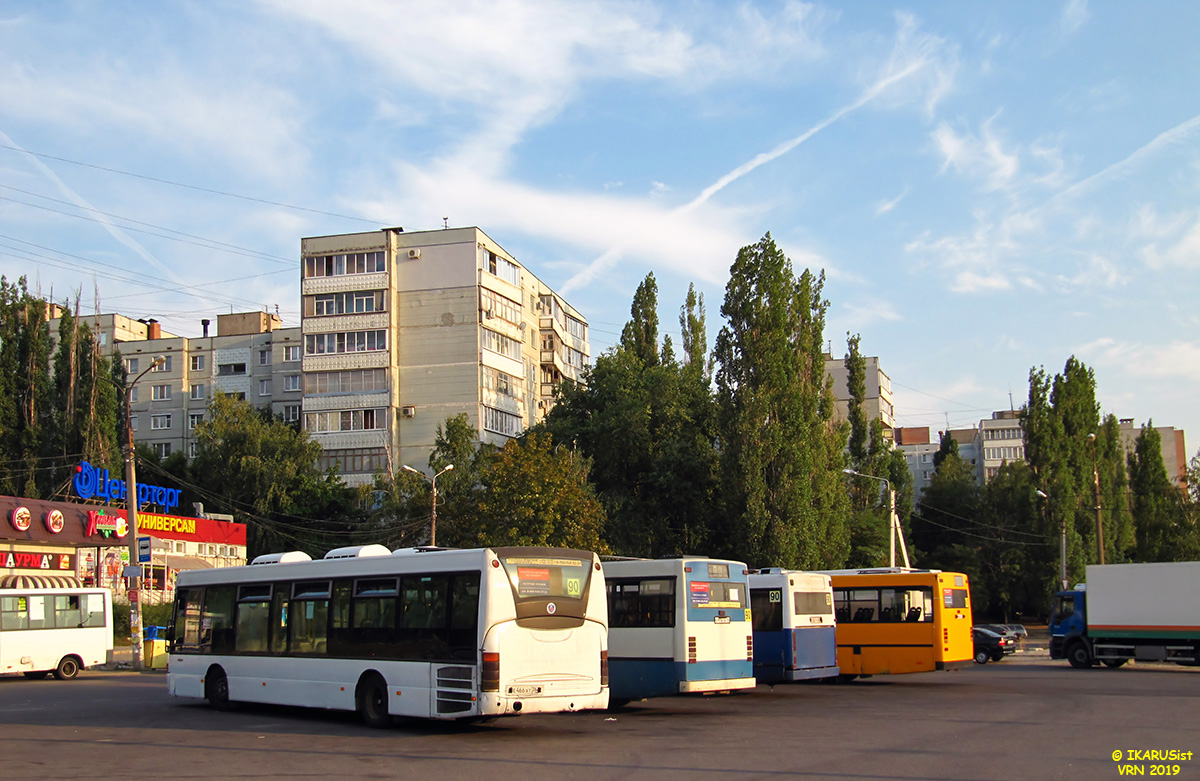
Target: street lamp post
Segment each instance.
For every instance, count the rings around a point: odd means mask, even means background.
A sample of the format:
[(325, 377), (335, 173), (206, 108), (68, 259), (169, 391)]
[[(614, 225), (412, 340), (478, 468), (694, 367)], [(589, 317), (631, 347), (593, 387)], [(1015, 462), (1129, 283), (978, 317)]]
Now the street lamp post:
[(896, 562), (895, 550), (897, 538), (899, 540), (905, 568), (910, 568), (910, 563), (895, 507), (895, 491), (891, 485), (890, 481), (885, 478), (864, 474), (848, 468), (841, 471), (846, 474), (875, 480), (883, 483), (888, 491), (889, 501), (889, 567), (895, 568)]
[(143, 376), (166, 362), (165, 356), (157, 356), (150, 365), (125, 386), (125, 418), (126, 436), (125, 459), (126, 505), (129, 544), (129, 566), (126, 571), (130, 606), (130, 633), (133, 656), (132, 661), (133, 669), (139, 671), (143, 668), (142, 653), (142, 616), (140, 594), (141, 567), (138, 561), (138, 504), (135, 463), (134, 439), (131, 418), (132, 390)]
[(1086, 438), (1092, 447), (1095, 500), (1096, 526), (1097, 563), (1101, 565), (1105, 564), (1104, 539), (1103, 534), (1101, 493), (1098, 469), (1097, 448), (1097, 436), (1091, 432)]
[[(1060, 548), (1060, 579), (1061, 587), (1064, 591), (1068, 589), (1067, 558), (1067, 550), (1066, 519), (1065, 514), (1062, 519), (1061, 527)], [(1045, 500), (1049, 500), (1049, 495), (1039, 489), (1036, 489), (1036, 495)]]
[(432, 502), (431, 509), (430, 546), (436, 547), (436, 512), (437, 500), (436, 479), (446, 472), (455, 469), (453, 464), (448, 465), (440, 471), (435, 474), (431, 478), (413, 467), (406, 464), (402, 466), (403, 470), (411, 472), (418, 475), (427, 480), (431, 483)]

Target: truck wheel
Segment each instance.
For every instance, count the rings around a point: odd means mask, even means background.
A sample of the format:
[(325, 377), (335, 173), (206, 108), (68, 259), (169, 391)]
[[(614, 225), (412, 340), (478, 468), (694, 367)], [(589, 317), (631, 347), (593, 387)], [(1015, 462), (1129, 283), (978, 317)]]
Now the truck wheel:
[(1128, 660), (1126, 659), (1106, 659), (1102, 661), (1104, 665), (1110, 668), (1118, 668), (1124, 665)]
[(1071, 666), (1078, 669), (1087, 668), (1092, 667), (1092, 661), (1091, 656), (1085, 644), (1081, 642), (1076, 642), (1069, 647), (1066, 652), (1066, 656)]
[(983, 650), (975, 651), (974, 657), (974, 661), (978, 664), (986, 664), (990, 657), (987, 651)]

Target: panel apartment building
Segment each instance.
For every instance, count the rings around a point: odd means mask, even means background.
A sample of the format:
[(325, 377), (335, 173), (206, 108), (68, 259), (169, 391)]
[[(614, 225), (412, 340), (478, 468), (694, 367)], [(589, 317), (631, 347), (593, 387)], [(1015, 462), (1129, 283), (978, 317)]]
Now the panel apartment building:
[(564, 379), (579, 380), (590, 355), (586, 319), (477, 227), (414, 232), (398, 229), (302, 238), (303, 426), (324, 449), (324, 465), (338, 465), (347, 484), (367, 483), (377, 469), (394, 471), (405, 464), (424, 470), (439, 424), (463, 413), (482, 441), (501, 445), (544, 416), (552, 403), (554, 386)]
[[(119, 314), (81, 315), (80, 320), (88, 324), (107, 355), (119, 351), (130, 380), (149, 367), (159, 355), (166, 359), (162, 367), (150, 370), (132, 390), (130, 415), (136, 443), (149, 447), (163, 458), (179, 451), (191, 458), (195, 453), (195, 426), (207, 417), (209, 401), (216, 390), (262, 407), (269, 405), (273, 413), (287, 420), (299, 420), (301, 411), (301, 332), (299, 327), (283, 328), (279, 316), (258, 311), (217, 316), (217, 334), (209, 336), (210, 320), (200, 320), (203, 336), (190, 338), (164, 331), (155, 319), (135, 320)], [(50, 319), (50, 334), (57, 334), (58, 318)]]

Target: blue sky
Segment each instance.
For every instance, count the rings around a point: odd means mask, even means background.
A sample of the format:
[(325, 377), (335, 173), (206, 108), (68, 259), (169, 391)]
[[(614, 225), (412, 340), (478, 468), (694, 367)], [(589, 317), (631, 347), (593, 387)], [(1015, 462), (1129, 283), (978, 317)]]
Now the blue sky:
[(262, 0), (255, 2), (0, 2), (0, 274), (25, 275), (44, 293), (136, 317), (157, 317), (169, 331), (198, 336), (202, 316), (277, 306), (287, 325), (298, 324), (300, 237), (400, 225), (410, 231), (476, 224), (588, 316), (594, 353), (612, 346), (629, 314), (631, 294), (648, 271), (658, 278), (663, 331), (673, 333), (689, 282), (705, 295), (712, 345), (730, 265), (738, 250), (769, 231), (798, 267), (825, 271), (830, 308), (826, 336), (839, 357), (853, 331), (893, 380), (899, 425), (962, 428), (1026, 398), (1030, 367), (1059, 371), (1072, 354), (1096, 370), (1103, 412), (1186, 429), (1190, 456), (1200, 445), (1200, 157), (1200, 3), (852, 3), (848, 4), (511, 0), (478, 2)]

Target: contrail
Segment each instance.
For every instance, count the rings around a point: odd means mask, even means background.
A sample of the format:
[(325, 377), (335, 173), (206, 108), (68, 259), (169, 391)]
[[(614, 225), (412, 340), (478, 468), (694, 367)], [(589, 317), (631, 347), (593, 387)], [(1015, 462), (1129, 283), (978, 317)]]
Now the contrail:
[(172, 281), (181, 282), (170, 269), (91, 204), (67, 185), (48, 167), (35, 156), (27, 153), (1, 130), (0, 136), (7, 144), (20, 151), (34, 166), (57, 186), (62, 193), (76, 205), (90, 211), (96, 215), (96, 219), (112, 237), (168, 276)]
[[(850, 113), (862, 107), (877, 97), (889, 87), (922, 69), (929, 63), (926, 59), (920, 59), (905, 68), (878, 81), (870, 87), (855, 101), (841, 108), (800, 135), (782, 143), (771, 150), (760, 154), (721, 177), (690, 201), (669, 212), (669, 216), (685, 214), (704, 204), (714, 195), (732, 183), (758, 168), (782, 156)], [(625, 246), (617, 245), (603, 254), (566, 282), (561, 289), (564, 294), (592, 281), (603, 271), (611, 267), (621, 256)]]

